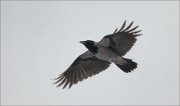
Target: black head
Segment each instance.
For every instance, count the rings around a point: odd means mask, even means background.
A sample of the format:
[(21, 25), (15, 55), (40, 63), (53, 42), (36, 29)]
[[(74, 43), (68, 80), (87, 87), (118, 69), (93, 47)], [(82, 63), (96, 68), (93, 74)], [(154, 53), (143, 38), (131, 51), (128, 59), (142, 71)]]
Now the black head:
[(89, 52), (96, 53), (97, 53), (97, 49), (98, 49), (96, 45), (95, 46), (95, 42), (90, 40), (85, 40), (87, 41), (80, 41), (80, 43), (81, 43), (87, 48), (91, 51)]

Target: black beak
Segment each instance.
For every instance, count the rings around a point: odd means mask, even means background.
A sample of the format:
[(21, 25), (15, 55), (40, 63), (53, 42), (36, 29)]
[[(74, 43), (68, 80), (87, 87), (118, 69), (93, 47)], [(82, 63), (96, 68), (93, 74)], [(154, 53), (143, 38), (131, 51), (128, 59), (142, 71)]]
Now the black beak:
[(80, 41), (80, 43), (85, 44), (87, 42), (85, 41)]

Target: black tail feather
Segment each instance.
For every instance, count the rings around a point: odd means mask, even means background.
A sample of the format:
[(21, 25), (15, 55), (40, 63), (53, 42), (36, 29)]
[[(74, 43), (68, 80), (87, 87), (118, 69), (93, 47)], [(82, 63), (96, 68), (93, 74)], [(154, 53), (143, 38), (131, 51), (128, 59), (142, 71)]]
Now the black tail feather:
[(131, 59), (122, 58), (128, 63), (124, 63), (123, 65), (117, 64), (116, 65), (122, 70), (127, 73), (132, 71), (137, 68), (137, 63), (132, 61)]

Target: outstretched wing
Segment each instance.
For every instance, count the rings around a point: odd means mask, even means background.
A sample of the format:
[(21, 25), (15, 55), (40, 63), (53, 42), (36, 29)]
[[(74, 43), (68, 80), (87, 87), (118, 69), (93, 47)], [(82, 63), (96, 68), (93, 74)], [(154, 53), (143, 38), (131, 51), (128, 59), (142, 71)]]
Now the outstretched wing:
[(106, 47), (108, 47), (114, 51), (115, 51), (121, 56), (125, 55), (132, 47), (136, 41), (136, 37), (140, 35), (143, 35), (138, 33), (142, 31), (141, 30), (135, 31), (138, 27), (139, 26), (137, 26), (133, 28), (131, 28), (131, 27), (133, 23), (132, 21), (129, 26), (125, 28), (126, 22), (125, 20), (122, 26), (118, 32), (118, 29), (115, 30), (113, 34), (108, 35), (103, 38), (99, 43), (100, 44)]
[(64, 84), (63, 89), (69, 84), (69, 88), (74, 84), (78, 83), (78, 82), (83, 80), (96, 74), (97, 74), (102, 71), (106, 69), (110, 64), (110, 63), (96, 58), (91, 52), (88, 51), (84, 53), (77, 58), (67, 70), (60, 75), (58, 76), (60, 77), (56, 78), (57, 82), (56, 80), (55, 84), (58, 83), (60, 83), (56, 86), (58, 87)]

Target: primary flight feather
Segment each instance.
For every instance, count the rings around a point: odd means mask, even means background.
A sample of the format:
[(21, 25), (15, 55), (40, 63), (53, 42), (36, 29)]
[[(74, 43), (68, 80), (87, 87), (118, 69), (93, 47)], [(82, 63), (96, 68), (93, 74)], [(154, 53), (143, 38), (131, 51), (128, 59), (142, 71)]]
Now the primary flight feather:
[(133, 24), (133, 22), (131, 22), (125, 29), (126, 24), (125, 20), (122, 26), (119, 30), (117, 29), (115, 30), (113, 34), (108, 35), (104, 36), (102, 40), (99, 42), (95, 42), (91, 40), (81, 41), (80, 41), (88, 50), (84, 53), (77, 57), (77, 58), (70, 66), (67, 70), (58, 76), (55, 80), (56, 80), (55, 84), (58, 83), (57, 87), (63, 85), (63, 89), (67, 87), (68, 85), (70, 89), (74, 84), (75, 84), (87, 78), (97, 74), (102, 71), (108, 68), (112, 62), (113, 63), (116, 64), (121, 70), (127, 73), (130, 72), (136, 68), (137, 68), (137, 63), (132, 61), (133, 60), (122, 57), (124, 55), (130, 50), (136, 41), (136, 37), (140, 35), (142, 35), (138, 33), (142, 31), (141, 30), (135, 31), (139, 27), (138, 26), (131, 28)]

